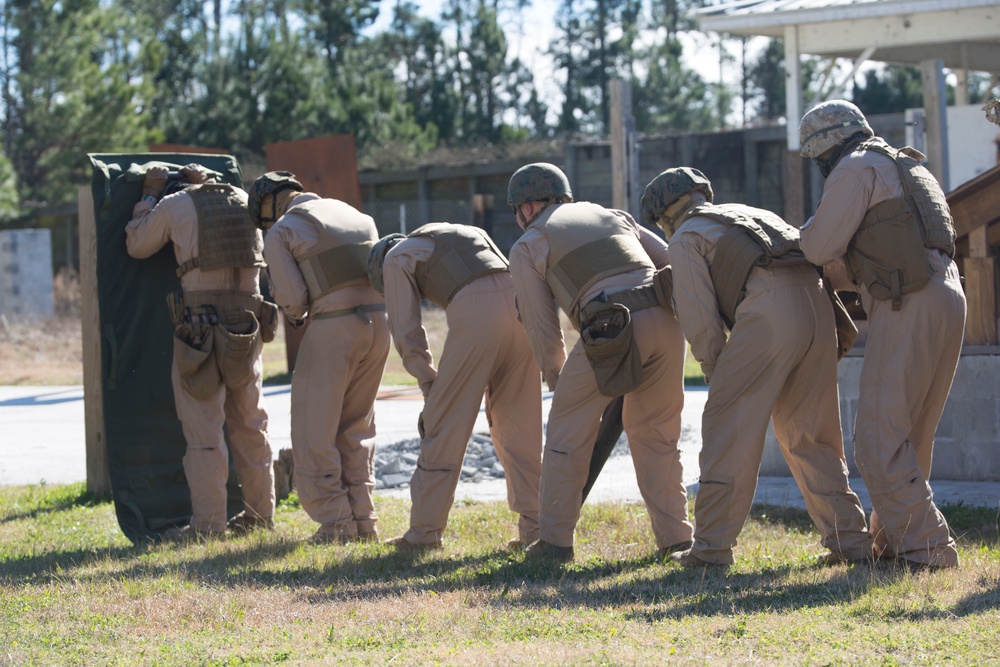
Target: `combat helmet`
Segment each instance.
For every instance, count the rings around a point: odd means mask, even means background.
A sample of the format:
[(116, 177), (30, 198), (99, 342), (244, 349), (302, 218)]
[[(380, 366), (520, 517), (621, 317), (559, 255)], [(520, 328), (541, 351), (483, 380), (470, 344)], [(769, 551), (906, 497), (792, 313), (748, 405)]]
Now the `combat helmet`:
[(397, 244), (408, 237), (400, 233), (394, 233), (383, 237), (374, 243), (368, 254), (367, 263), (367, 271), (370, 283), (380, 294), (384, 294), (384, 284), (383, 271), (384, 261), (387, 253)]
[(533, 201), (542, 201), (561, 196), (572, 200), (572, 193), (568, 179), (563, 171), (553, 164), (540, 162), (526, 165), (518, 169), (509, 180), (507, 204), (515, 207)]
[[(261, 205), (265, 196), (269, 195), (276, 196), (279, 192), (289, 189), (304, 191), (304, 186), (298, 181), (293, 173), (286, 171), (271, 171), (264, 174), (254, 181), (248, 192), (248, 212), (255, 225), (261, 229), (265, 228), (263, 223)], [(268, 222), (274, 222), (274, 219), (268, 219)]]
[(708, 202), (713, 202), (714, 194), (709, 180), (700, 170), (690, 167), (678, 167), (665, 170), (653, 179), (646, 187), (641, 200), (641, 210), (645, 223), (650, 226), (660, 226), (668, 234), (676, 230), (675, 223), (690, 206), (684, 206), (678, 211), (668, 213), (668, 209), (686, 195), (696, 191), (703, 193)]
[(846, 100), (832, 100), (820, 104), (809, 110), (802, 118), (799, 129), (801, 155), (807, 158), (816, 159), (831, 149), (840, 145), (859, 132), (870, 138), (874, 136), (874, 132), (859, 108)]

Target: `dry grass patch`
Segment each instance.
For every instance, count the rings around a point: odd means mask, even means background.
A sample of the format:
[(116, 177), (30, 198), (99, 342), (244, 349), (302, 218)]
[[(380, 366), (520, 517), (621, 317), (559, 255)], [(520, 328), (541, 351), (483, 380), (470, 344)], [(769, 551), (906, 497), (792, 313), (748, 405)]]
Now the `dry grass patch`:
[[(276, 531), (238, 539), (186, 545), (131, 546), (117, 528), (111, 505), (88, 499), (81, 486), (0, 488), (0, 636), (6, 637), (0, 664), (201, 665), (261, 664), (322, 665), (623, 665), (652, 664), (882, 665), (991, 664), (999, 638), (1000, 570), (996, 512), (959, 506), (943, 508), (960, 536), (962, 570), (914, 575), (904, 570), (814, 566), (819, 540), (802, 511), (758, 508), (742, 536), (736, 565), (728, 574), (686, 569), (656, 561), (646, 513), (641, 505), (601, 504), (584, 507), (575, 563), (565, 566), (531, 563), (501, 547), (515, 530), (515, 517), (500, 503), (466, 503), (454, 508), (443, 551), (414, 555), (398, 554), (381, 544), (313, 546), (303, 542), (315, 527), (291, 498), (279, 508)], [(408, 521), (408, 502), (378, 497), (384, 535), (398, 535)]]
[(77, 385), (83, 383), (82, 338), (79, 317), (54, 317), (46, 319), (12, 319), (0, 320), (0, 384), (17, 385)]

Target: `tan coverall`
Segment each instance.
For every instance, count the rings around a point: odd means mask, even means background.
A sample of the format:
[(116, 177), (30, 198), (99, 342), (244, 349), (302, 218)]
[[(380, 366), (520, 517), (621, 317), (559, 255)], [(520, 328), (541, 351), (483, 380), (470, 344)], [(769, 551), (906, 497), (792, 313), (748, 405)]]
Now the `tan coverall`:
[(673, 273), (673, 301), (680, 324), (711, 386), (703, 415), (700, 486), (695, 503), (695, 539), (691, 554), (708, 563), (733, 564), (733, 548), (751, 509), (769, 419), (773, 419), (775, 435), (825, 547), (849, 560), (871, 559), (873, 545), (858, 498), (850, 488), (842, 438), (837, 383), (837, 344), (831, 303), (813, 266), (774, 263), (753, 269), (746, 283), (746, 296), (737, 309), (734, 325), (727, 341), (710, 270), (719, 241), (728, 228), (723, 223), (705, 216), (693, 216), (684, 221), (669, 241), (669, 258)]
[[(928, 284), (917, 292), (904, 295), (900, 311), (892, 311), (891, 301), (874, 300), (863, 286), (857, 286), (869, 323), (855, 428), (855, 459), (872, 499), (871, 531), (875, 537), (876, 555), (938, 566), (958, 565), (958, 555), (947, 522), (934, 503), (929, 478), (935, 432), (946, 403), (963, 342), (966, 302), (956, 265), (943, 251), (924, 249), (933, 274)], [(807, 258), (816, 265), (826, 265), (842, 258), (867, 211), (875, 205), (904, 195), (900, 178), (893, 160), (872, 151), (859, 150), (841, 159), (825, 181), (823, 197), (814, 217), (802, 228), (801, 247)]]
[(518, 539), (525, 545), (537, 540), (542, 441), (541, 380), (523, 328), (518, 320), (513, 283), (509, 272), (490, 273), (475, 279), (460, 289), (445, 309), (449, 331), (436, 369), (421, 322), (421, 288), (415, 276), (418, 265), (430, 257), (435, 245), (432, 238), (411, 236), (394, 246), (386, 256), (383, 271), (390, 332), (406, 369), (417, 379), (426, 399), (422, 415), (424, 429), (417, 468), (411, 481), (412, 517), (404, 539), (416, 544), (440, 544), (459, 479), (465, 452), (485, 393), (485, 409), (494, 446), (505, 472), (509, 509), (519, 514)]
[[(546, 235), (536, 225), (535, 220), (511, 249), (511, 265), (522, 319), (544, 379), (554, 391), (548, 422), (542, 469), (540, 539), (560, 547), (572, 547), (591, 458), (603, 411), (611, 400), (598, 391), (595, 375), (579, 340), (567, 357), (554, 294), (545, 280), (551, 246)], [(658, 549), (691, 540), (693, 527), (687, 518), (687, 498), (678, 446), (683, 398), (684, 337), (672, 312), (665, 307), (651, 307), (633, 313), (634, 334), (641, 356), (645, 381), (624, 399), (623, 426), (629, 442), (640, 492), (648, 509)], [(663, 241), (637, 224), (628, 214), (581, 201), (551, 206), (540, 214), (539, 220), (546, 216), (573, 216), (596, 225), (623, 224), (633, 231), (656, 268), (667, 265), (667, 247)], [(651, 284), (653, 269), (636, 269), (599, 280), (577, 298), (572, 310), (577, 311), (603, 291), (611, 293)]]
[[(365, 278), (348, 282), (312, 302), (299, 263), (320, 240), (320, 230), (314, 221), (296, 213), (295, 207), (320, 198), (313, 193), (303, 193), (291, 200), (289, 209), (266, 233), (264, 249), (273, 297), (291, 321), (301, 321), (308, 314), (311, 319), (302, 339), (292, 379), (291, 398), (291, 428), (296, 486), (302, 507), (312, 519), (320, 523), (319, 533), (346, 538), (375, 534), (378, 518), (373, 505), (375, 437), (376, 433), (374, 405), (389, 349), (389, 333), (384, 310), (328, 317), (322, 315), (366, 305), (384, 305), (384, 299)], [(370, 225), (372, 242), (379, 236), (373, 219), (343, 204), (345, 216), (353, 216), (352, 227)], [(339, 220), (323, 220), (327, 224), (336, 228)]]
[[(272, 449), (267, 434), (267, 417), (262, 398), (262, 361), (258, 353), (251, 376), (242, 386), (226, 388), (223, 383), (213, 397), (199, 401), (182, 388), (176, 362), (172, 366), (172, 384), (177, 413), (187, 445), (183, 465), (191, 494), (192, 509), (191, 528), (200, 533), (224, 533), (227, 521), (227, 490), (229, 456), (231, 452), (240, 481), (246, 514), (269, 521), (273, 517), (275, 502)], [(198, 255), (198, 221), (193, 199), (182, 191), (163, 198), (156, 205), (142, 199), (133, 207), (133, 219), (125, 226), (128, 255), (140, 259), (152, 256), (171, 241), (179, 265)], [(184, 293), (195, 291), (234, 291), (259, 297), (259, 269), (240, 269), (238, 284), (232, 282), (233, 270), (226, 268), (203, 271), (195, 267), (180, 278)], [(230, 448), (226, 443), (223, 426), (228, 429)], [(245, 199), (246, 195), (237, 188), (236, 192)]]

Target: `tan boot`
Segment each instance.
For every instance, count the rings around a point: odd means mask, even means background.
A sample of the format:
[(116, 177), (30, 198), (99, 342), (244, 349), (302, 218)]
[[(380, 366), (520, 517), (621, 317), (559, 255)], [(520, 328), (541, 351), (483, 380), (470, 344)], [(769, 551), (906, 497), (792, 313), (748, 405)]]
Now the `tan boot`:
[(441, 549), (443, 545), (439, 543), (422, 544), (411, 542), (403, 536), (387, 540), (386, 544), (395, 548), (396, 550), (404, 552), (414, 552), (437, 549)]
[(274, 522), (272, 518), (265, 518), (248, 514), (245, 511), (238, 514), (228, 521), (227, 525), (227, 529), (235, 535), (242, 536), (259, 529), (264, 530), (274, 530)]
[(542, 540), (538, 540), (528, 547), (526, 551), (526, 558), (529, 560), (547, 560), (559, 562), (569, 562), (573, 561), (575, 556), (573, 547), (564, 547), (552, 544)]

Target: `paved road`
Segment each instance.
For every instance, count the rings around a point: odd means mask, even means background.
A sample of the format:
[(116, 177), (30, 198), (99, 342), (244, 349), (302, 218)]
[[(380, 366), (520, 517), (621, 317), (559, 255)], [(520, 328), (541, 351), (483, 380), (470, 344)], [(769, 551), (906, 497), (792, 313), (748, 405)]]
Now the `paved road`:
[[(40, 387), (0, 386), (0, 485), (80, 482), (86, 478), (83, 391), (81, 386), (50, 386)], [(416, 388), (385, 388), (376, 404), (376, 418), (380, 443), (391, 443), (416, 437), (416, 422), (423, 403)], [(698, 454), (701, 444), (701, 414), (707, 394), (705, 388), (693, 388), (686, 392), (680, 447), (685, 470), (684, 482), (693, 492), (698, 480)], [(610, 460), (590, 495), (593, 500), (641, 501), (630, 456), (620, 456)], [(1000, 483), (964, 482), (931, 479), (936, 499), (941, 503), (963, 503), (1000, 508)], [(290, 447), (290, 386), (265, 387), (265, 399), (270, 418), (270, 431), (275, 450)], [(803, 506), (802, 496), (790, 477), (767, 477), (760, 480), (755, 501), (799, 507)], [(461, 483), (456, 495), (458, 499), (501, 500), (506, 496), (503, 479), (479, 483)], [(870, 505), (862, 480), (852, 478), (852, 486), (868, 509)], [(390, 496), (409, 497), (407, 488), (378, 492)], [(476, 427), (477, 432), (486, 432), (486, 417), (481, 412)], [(551, 402), (551, 393), (544, 394), (544, 412), (546, 416)]]

